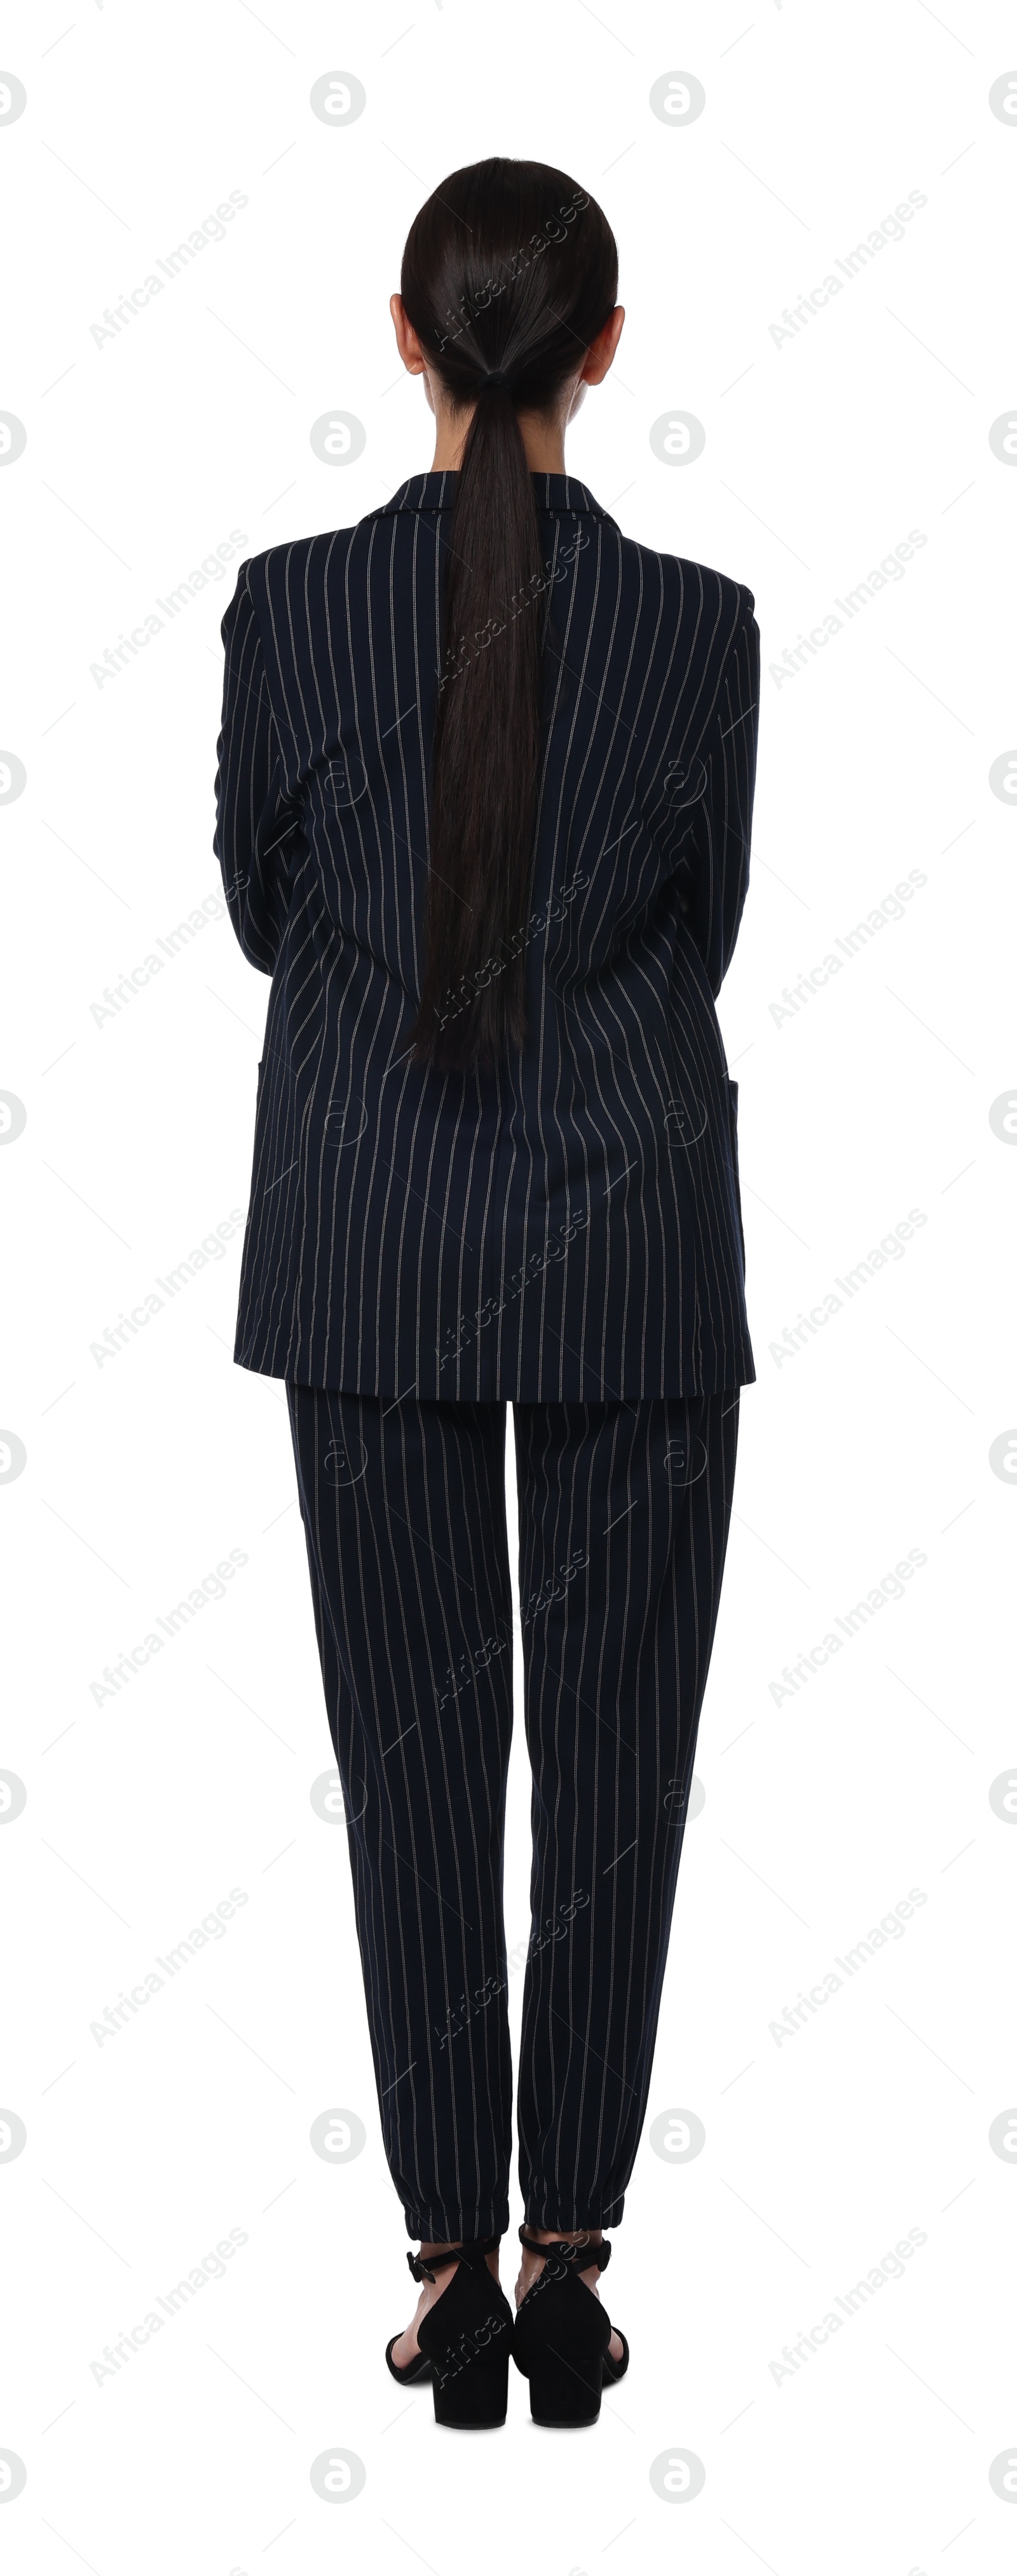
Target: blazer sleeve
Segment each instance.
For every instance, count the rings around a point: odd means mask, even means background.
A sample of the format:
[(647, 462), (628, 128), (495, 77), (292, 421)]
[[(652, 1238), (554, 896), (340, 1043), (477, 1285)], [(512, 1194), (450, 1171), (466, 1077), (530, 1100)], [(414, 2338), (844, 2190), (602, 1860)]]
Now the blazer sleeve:
[(715, 1000), (733, 954), (747, 891), (757, 755), (760, 678), (760, 638), (751, 595), (730, 645), (721, 671), (717, 694), (701, 747), (707, 777), (693, 830), (683, 853), (682, 912), (704, 962)]
[(232, 924), (246, 958), (263, 972), (274, 972), (285, 928), (299, 850), (300, 816), (286, 789), (281, 743), (269, 699), (263, 649), (245, 561), (239, 566), (236, 590), (220, 626), (225, 655), (222, 721), (217, 748), (215, 849)]

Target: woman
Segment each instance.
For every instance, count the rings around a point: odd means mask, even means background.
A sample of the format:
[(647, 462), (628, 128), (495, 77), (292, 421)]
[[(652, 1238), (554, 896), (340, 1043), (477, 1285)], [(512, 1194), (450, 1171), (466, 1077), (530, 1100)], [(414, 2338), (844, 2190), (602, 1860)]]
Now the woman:
[[(386, 2355), (400, 2382), (432, 2375), (437, 2420), (479, 2426), (505, 2420), (510, 2346), (540, 2422), (588, 2423), (629, 2358), (597, 2295), (644, 2120), (685, 1814), (729, 1526), (740, 1386), (755, 1377), (745, 1309), (735, 1102), (714, 1007), (746, 899), (760, 647), (750, 590), (716, 571), (636, 545), (564, 465), (564, 426), (611, 367), (622, 326), (615, 241), (600, 208), (557, 169), (494, 158), (444, 180), (412, 223), (392, 310), (399, 352), (436, 414), (435, 460), (353, 528), (281, 545), (242, 565), (222, 630), (226, 653), (215, 845), (243, 953), (271, 978), (235, 1352), (240, 1365), (285, 1378), (328, 1717), (343, 1790), (384, 2147), (412, 2239), (418, 2310)], [(523, 2253), (515, 2318), (498, 2283), (498, 2241), (509, 2220), (512, 2087), (501, 1879), (514, 1636), (503, 1472), (506, 1401), (513, 1402), (520, 1522), (519, 1584), (534, 1847), (518, 2098)]]

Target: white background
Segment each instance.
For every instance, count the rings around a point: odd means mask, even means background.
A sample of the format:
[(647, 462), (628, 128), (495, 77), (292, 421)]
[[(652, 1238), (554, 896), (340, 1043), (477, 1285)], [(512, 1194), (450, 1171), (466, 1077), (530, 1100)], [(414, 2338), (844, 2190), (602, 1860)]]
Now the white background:
[[(0, 2170), (6, 2321), (0, 2443), (28, 2472), (0, 2527), (14, 2572), (308, 2576), (327, 2567), (546, 2570), (835, 2571), (993, 2576), (1013, 2564), (1017, 2518), (988, 2471), (1017, 2441), (1012, 2363), (1014, 2173), (988, 2129), (1017, 2098), (1012, 1991), (1013, 1830), (988, 1797), (1017, 1754), (1003, 1615), (1015, 1498), (988, 1453), (1017, 1415), (1009, 1313), (1017, 1156), (988, 1122), (1013, 1081), (1014, 817), (988, 770), (1014, 744), (1012, 523), (1017, 483), (988, 434), (1014, 399), (1011, 240), (1017, 125), (990, 112), (989, 86), (1017, 63), (1011, 11), (918, 0), (731, 0), (681, 10), (572, 1), (349, 7), (39, 0), (7, 11), (3, 56), (29, 101), (0, 137), (5, 273), (0, 404), (25, 424), (25, 452), (0, 475), (6, 602), (0, 742), (25, 764), (25, 791), (0, 809), (6, 985), (0, 1079), (28, 1116), (4, 1152), (6, 1320), (0, 1416), (28, 1454), (0, 1495), (8, 1588), (0, 1760), (28, 1795), (1, 1835), (5, 1976), (0, 2098), (28, 2133)], [(502, 2434), (436, 2434), (428, 2388), (400, 2399), (382, 2349), (411, 2311), (402, 2217), (382, 2155), (343, 1837), (309, 1803), (331, 1760), (282, 1387), (232, 1365), (240, 1234), (104, 1366), (90, 1346), (246, 1198), (266, 992), (220, 917), (109, 1020), (89, 1007), (217, 886), (212, 797), (228, 572), (100, 688), (90, 667), (236, 527), (244, 553), (355, 519), (432, 461), (432, 417), (398, 363), (387, 306), (411, 217), (445, 172), (493, 151), (549, 159), (599, 198), (618, 236), (627, 320), (615, 369), (568, 434), (567, 462), (635, 538), (719, 566), (754, 590), (764, 658), (752, 886), (720, 1017), (737, 1080), (756, 1386), (745, 1391), (732, 1543), (696, 1765), (706, 1802), (687, 1832), (648, 2122), (603, 2295), (633, 2343), (632, 2369), (582, 2437), (534, 2432), (516, 2373)], [(222, 239), (101, 346), (89, 328), (234, 189), (249, 199)], [(248, 1560), (189, 1630), (98, 1705), (89, 1685), (234, 1548)], [(187, 2310), (98, 2384), (89, 2365), (233, 2227), (249, 2240)], [(928, 881), (838, 977), (779, 1023), (769, 1007), (913, 867)], [(89, 2025), (237, 1885), (247, 1906), (102, 2046)], [(881, 255), (780, 346), (768, 328), (914, 190), (928, 201)], [(838, 1655), (778, 1703), (769, 1686), (912, 1549), (928, 1561)], [(926, 546), (790, 679), (769, 668), (915, 527)], [(785, 2042), (769, 2027), (914, 1886), (927, 1902)], [(926, 1225), (790, 1358), (770, 1347), (915, 1206)], [(777, 2381), (769, 2366), (913, 2228), (926, 2241), (827, 2343)], [(508, 1947), (526, 1942), (528, 1774), (518, 1718), (507, 1872)], [(331, 405), (364, 423), (363, 456), (337, 471), (311, 453), (309, 428)], [(648, 432), (671, 407), (703, 422), (704, 453), (685, 470), (657, 461)], [(311, 83), (334, 68), (358, 75), (367, 109), (341, 129), (310, 113)], [(311, 2121), (338, 2105), (363, 2119), (364, 2152), (336, 2167), (311, 2151)], [(363, 2492), (337, 2509), (311, 2488), (311, 2461), (338, 2445), (364, 2463)], [(650, 85), (679, 68), (703, 82), (705, 112), (682, 128), (650, 112)], [(693, 2108), (706, 2144), (686, 2165), (652, 2151), (649, 2119)], [(687, 2505), (656, 2493), (650, 2465), (680, 2447), (702, 2460), (706, 2484)]]

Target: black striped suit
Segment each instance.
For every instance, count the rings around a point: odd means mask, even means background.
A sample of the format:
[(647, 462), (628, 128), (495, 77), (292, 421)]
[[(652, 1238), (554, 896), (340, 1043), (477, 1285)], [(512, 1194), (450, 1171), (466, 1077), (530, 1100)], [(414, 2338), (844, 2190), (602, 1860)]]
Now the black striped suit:
[(226, 657), (215, 841), (232, 920), (246, 956), (272, 978), (258, 1086), (251, 1199), (243, 1250), (235, 1360), (292, 1381), (397, 1397), (596, 1399), (704, 1392), (752, 1381), (737, 1166), (736, 1103), (714, 1007), (745, 903), (755, 768), (759, 651), (752, 592), (714, 570), (634, 544), (574, 477), (536, 475), (546, 571), (545, 714), (527, 958), (528, 1041), (488, 1076), (442, 1074), (411, 1063), (406, 1044), (419, 992), (428, 841), (428, 769), (439, 669), (439, 574), (456, 478), (435, 472), (411, 479), (356, 527), (282, 545), (243, 564), (222, 628)]
[(714, 1007), (745, 903), (755, 766), (759, 649), (751, 592), (713, 570), (634, 545), (573, 477), (534, 477), (544, 541), (544, 725), (526, 961), (529, 1037), (489, 1075), (442, 1075), (411, 1063), (406, 1042), (419, 991), (428, 846), (428, 773), (440, 656), (440, 574), (455, 478), (417, 476), (355, 528), (282, 546), (243, 565), (223, 627), (226, 663), (215, 844), (243, 952), (271, 978), (235, 1349), (239, 1364), (285, 1377), (326, 1702), (344, 1796), (384, 2147), (413, 2237), (499, 2234), (507, 2226), (512, 2098), (502, 1880), (513, 1639), (504, 1485), (505, 1399), (515, 1407), (526, 1734), (533, 1775), (533, 1862), (518, 2097), (520, 2182), (530, 2223), (565, 2228), (618, 2222), (645, 2112), (685, 1813), (728, 1537), (741, 1385), (755, 1376), (745, 1310), (735, 1102)]

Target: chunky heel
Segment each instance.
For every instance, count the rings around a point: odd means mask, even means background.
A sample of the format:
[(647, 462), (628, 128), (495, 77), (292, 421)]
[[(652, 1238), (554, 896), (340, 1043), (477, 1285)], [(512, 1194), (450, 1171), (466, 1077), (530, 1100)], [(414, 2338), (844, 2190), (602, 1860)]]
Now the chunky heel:
[(599, 2364), (576, 2370), (571, 2366), (549, 2359), (539, 2372), (534, 2368), (530, 2373), (530, 2400), (532, 2421), (542, 2426), (558, 2429), (575, 2429), (596, 2423), (599, 2417), (601, 2398), (601, 2373)]
[(618, 2364), (609, 2359), (612, 2324), (598, 2298), (579, 2277), (580, 2267), (605, 2269), (611, 2252), (609, 2241), (577, 2245), (565, 2239), (542, 2245), (520, 2228), (520, 2239), (528, 2249), (544, 2256), (544, 2267), (518, 2307), (513, 2328), (513, 2359), (530, 2384), (531, 2415), (536, 2423), (560, 2428), (579, 2427), (598, 2421), (603, 2383), (621, 2378), (628, 2365), (629, 2347), (622, 2334), (623, 2356)]
[[(498, 2237), (469, 2242), (438, 2256), (407, 2255), (414, 2279), (433, 2279), (438, 2270), (453, 2264), (458, 2267), (448, 2288), (422, 2320), (417, 2333), (421, 2362), (432, 2376), (435, 2422), (455, 2429), (491, 2429), (504, 2424), (507, 2412), (508, 2378), (513, 2322), (509, 2301), (487, 2267), (486, 2256), (497, 2249)], [(397, 2370), (389, 2356), (389, 2367), (400, 2380), (424, 2375), (412, 2364), (404, 2371)]]

